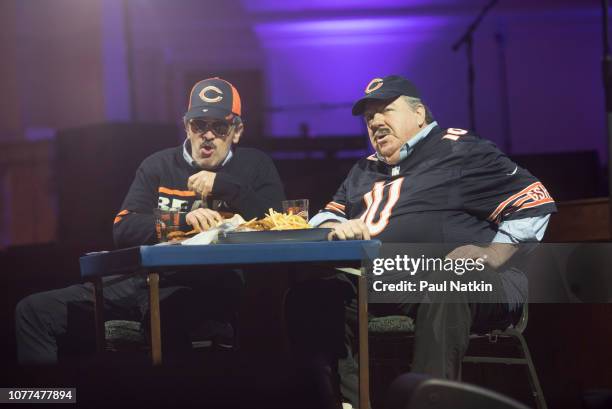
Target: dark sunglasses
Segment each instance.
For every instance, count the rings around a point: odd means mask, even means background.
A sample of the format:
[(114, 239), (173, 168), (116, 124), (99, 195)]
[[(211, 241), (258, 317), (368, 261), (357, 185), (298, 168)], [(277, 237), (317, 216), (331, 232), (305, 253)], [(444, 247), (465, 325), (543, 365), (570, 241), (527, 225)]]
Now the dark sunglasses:
[(189, 125), (192, 132), (197, 133), (205, 133), (209, 130), (213, 132), (217, 136), (223, 137), (227, 135), (232, 127), (232, 123), (225, 121), (221, 120), (213, 121), (209, 121), (198, 119), (193, 119), (189, 121)]

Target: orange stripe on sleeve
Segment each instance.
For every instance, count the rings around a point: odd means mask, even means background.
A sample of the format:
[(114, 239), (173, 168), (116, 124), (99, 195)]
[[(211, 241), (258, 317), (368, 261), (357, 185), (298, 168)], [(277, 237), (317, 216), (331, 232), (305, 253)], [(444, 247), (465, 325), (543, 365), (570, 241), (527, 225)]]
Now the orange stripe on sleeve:
[(521, 210), (525, 209), (539, 206), (545, 204), (550, 203), (554, 203), (554, 200), (551, 198), (545, 198), (540, 200), (525, 204), (519, 209), (517, 210)]
[(511, 204), (513, 211), (518, 211), (539, 206), (548, 203), (554, 203), (554, 199), (550, 195), (544, 186), (539, 182), (535, 182), (519, 192), (511, 196), (499, 205), (495, 210), (488, 218), (489, 220), (493, 221), (497, 220), (505, 209)]
[(325, 208), (325, 210), (335, 211), (336, 212), (344, 214), (344, 212), (332, 206), (328, 205)]
[(121, 210), (116, 216), (114, 220), (113, 224), (115, 224), (121, 221), (123, 217), (130, 213), (127, 209), (123, 209), (125, 210)]
[(328, 203), (337, 207), (342, 210), (345, 210), (345, 205), (343, 205), (339, 203), (333, 201)]
[(335, 203), (331, 202), (332, 203), (328, 203), (325, 207), (326, 210), (330, 210), (342, 213), (343, 214), (345, 214), (344, 210), (339, 207)]
[(492, 221), (496, 219), (506, 206), (514, 200), (522, 195), (526, 194), (530, 190), (540, 183), (536, 182), (525, 188), (521, 191), (511, 196), (498, 205), (496, 209), (489, 215), (488, 219)]
[(186, 191), (171, 189), (163, 187), (159, 187), (158, 191), (161, 193), (178, 196), (187, 197), (192, 197), (196, 196), (196, 193), (192, 191)]
[(531, 197), (527, 195), (527, 196), (523, 198), (516, 201), (514, 205), (515, 207), (519, 207), (520, 208), (526, 201), (531, 200)]

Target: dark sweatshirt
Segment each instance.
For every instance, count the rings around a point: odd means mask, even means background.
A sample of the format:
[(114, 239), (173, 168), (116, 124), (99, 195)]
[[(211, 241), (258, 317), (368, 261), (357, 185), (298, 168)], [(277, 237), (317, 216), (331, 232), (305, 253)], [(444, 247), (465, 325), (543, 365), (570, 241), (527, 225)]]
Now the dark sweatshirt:
[[(196, 193), (187, 189), (188, 177), (202, 170), (188, 163), (183, 154), (183, 145), (160, 151), (146, 158), (139, 167), (134, 180), (115, 219), (113, 232), (116, 246), (120, 248), (155, 243), (156, 239), (153, 208), (166, 207), (188, 212), (201, 206), (201, 200)], [(280, 212), (284, 191), (278, 173), (270, 157), (257, 149), (237, 147), (233, 151), (233, 155), (229, 161), (218, 169), (211, 195), (207, 198), (208, 206), (216, 210), (237, 213), (247, 220), (255, 217), (262, 218), (270, 207)]]

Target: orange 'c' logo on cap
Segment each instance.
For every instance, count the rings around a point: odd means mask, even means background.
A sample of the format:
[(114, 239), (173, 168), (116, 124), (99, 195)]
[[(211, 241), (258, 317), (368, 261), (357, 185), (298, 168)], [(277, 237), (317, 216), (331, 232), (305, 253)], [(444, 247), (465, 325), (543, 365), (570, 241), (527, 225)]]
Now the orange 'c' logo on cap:
[(374, 78), (374, 79), (370, 81), (365, 90), (365, 92), (367, 95), (383, 86), (383, 79), (381, 78)]
[(223, 93), (218, 87), (210, 85), (202, 89), (198, 95), (204, 102), (213, 103), (217, 103), (223, 99)]

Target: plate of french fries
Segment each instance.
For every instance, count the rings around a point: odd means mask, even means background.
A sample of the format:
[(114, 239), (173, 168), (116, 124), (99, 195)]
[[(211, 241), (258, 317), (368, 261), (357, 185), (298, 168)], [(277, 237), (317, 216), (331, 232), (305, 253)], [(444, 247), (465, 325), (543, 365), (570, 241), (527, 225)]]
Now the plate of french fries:
[(224, 221), (216, 227), (203, 232), (198, 229), (194, 229), (190, 231), (176, 231), (168, 234), (166, 242), (161, 244), (199, 244), (220, 243), (227, 244), (272, 242), (279, 241), (326, 241), (331, 228), (312, 228), (302, 216), (290, 213), (281, 213), (270, 209), (263, 219), (254, 219), (246, 221), (238, 214), (224, 215)]
[(218, 236), (218, 243), (228, 244), (251, 243), (256, 243), (282, 241), (326, 241), (329, 233), (332, 229), (324, 228), (312, 228), (303, 217), (298, 215), (282, 213), (270, 209), (263, 219), (252, 219), (240, 225), (235, 230), (224, 232)]

